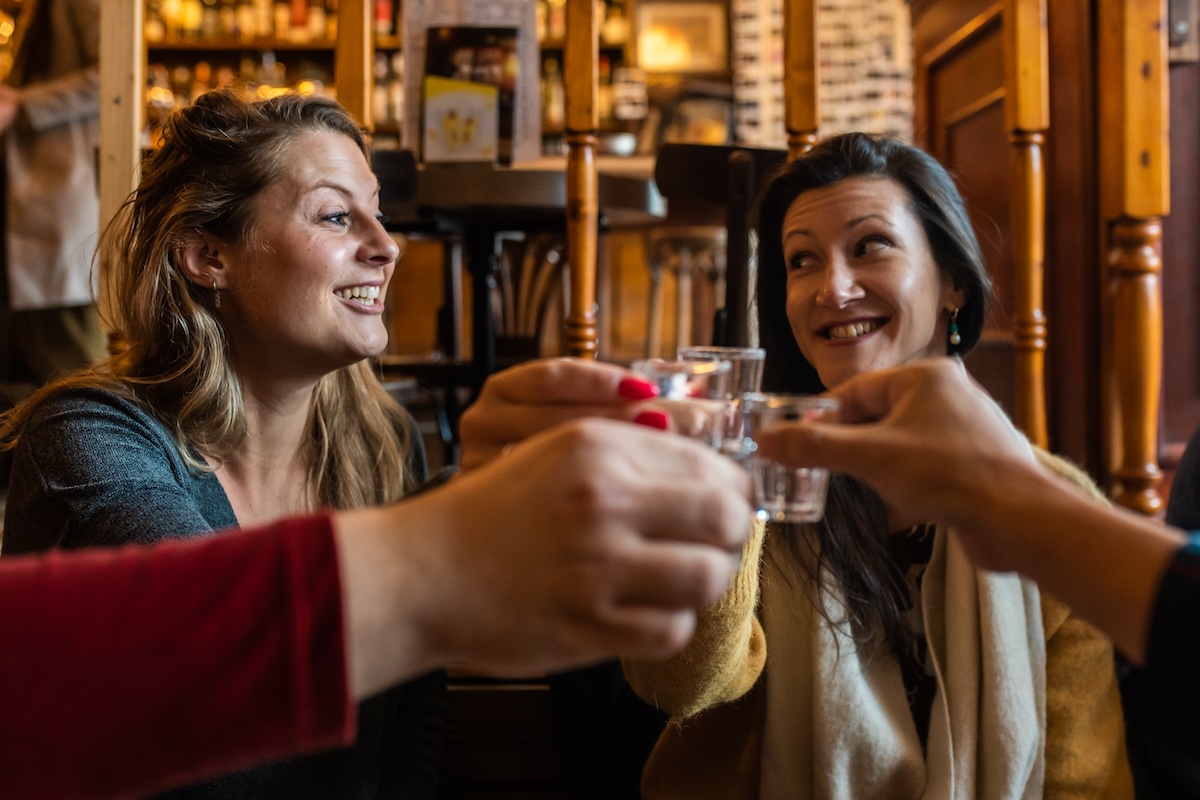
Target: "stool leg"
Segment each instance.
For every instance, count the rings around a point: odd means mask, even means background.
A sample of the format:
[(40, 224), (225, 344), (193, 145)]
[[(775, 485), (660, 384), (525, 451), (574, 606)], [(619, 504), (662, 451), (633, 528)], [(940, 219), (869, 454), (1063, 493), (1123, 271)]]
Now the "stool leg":
[(657, 354), (662, 336), (662, 264), (656, 259), (650, 261), (648, 265), (650, 282), (648, 302), (647, 334), (644, 354), (646, 358), (654, 358)]
[(692, 289), (694, 262), (690, 247), (686, 246), (680, 247), (677, 275), (677, 315), (676, 348), (693, 343), (692, 332), (692, 324), (693, 306)]

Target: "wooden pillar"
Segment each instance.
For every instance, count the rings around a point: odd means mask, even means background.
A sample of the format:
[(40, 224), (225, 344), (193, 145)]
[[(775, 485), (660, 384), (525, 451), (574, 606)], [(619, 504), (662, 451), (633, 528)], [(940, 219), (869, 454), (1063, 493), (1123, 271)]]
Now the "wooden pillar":
[(1048, 42), (1046, 0), (1007, 0), (1004, 11), (1006, 120), (1010, 144), (1010, 197), (1016, 310), (1014, 329), (1016, 356), (1016, 423), (1034, 443), (1045, 448), (1048, 443), (1044, 370), (1047, 327), (1043, 308), (1044, 286), (1046, 176), (1043, 159), (1046, 129), (1049, 125)]
[(1107, 239), (1104, 265), (1108, 288), (1105, 319), (1106, 383), (1110, 388), (1107, 406), (1109, 464), (1112, 471), (1112, 492), (1115, 502), (1150, 516), (1162, 511), (1158, 457), (1158, 415), (1162, 365), (1161, 220), (1169, 211), (1167, 52), (1164, 3), (1159, 0), (1101, 0), (1099, 7), (1099, 127), (1101, 208)]
[(566, 320), (566, 347), (568, 355), (595, 359), (598, 347), (596, 304), (599, 193), (596, 155), (598, 116), (596, 104), (598, 81), (598, 32), (597, 5), (593, 0), (566, 0), (566, 39), (564, 47), (565, 101), (565, 129), (568, 148), (566, 171), (567, 185), (567, 207), (566, 211), (568, 268), (570, 272), (570, 300)]
[[(139, 170), (145, 84), (145, 51), (143, 37), (143, 0), (105, 0), (100, 11), (100, 78), (98, 187), (99, 195), (100, 231), (104, 229), (136, 186)], [(104, 276), (100, 275), (98, 306), (103, 309), (109, 308)]]
[(340, 0), (337, 11), (338, 15), (337, 36), (335, 55), (335, 82), (339, 102), (355, 117), (363, 128), (372, 131), (374, 127), (372, 97), (374, 52), (372, 4), (367, 0)]
[(818, 13), (816, 0), (784, 0), (784, 113), (789, 160), (809, 151), (817, 143), (820, 115), (819, 103), (818, 46), (817, 24)]

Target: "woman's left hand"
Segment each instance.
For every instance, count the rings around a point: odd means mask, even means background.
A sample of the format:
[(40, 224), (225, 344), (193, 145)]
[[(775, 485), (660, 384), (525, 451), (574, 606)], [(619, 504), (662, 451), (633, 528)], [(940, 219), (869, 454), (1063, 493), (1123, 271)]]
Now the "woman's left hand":
[(493, 375), (485, 383), (478, 399), (463, 415), (460, 421), (461, 454), (460, 467), (464, 472), (479, 467), (495, 458), (507, 447), (543, 430), (580, 417), (594, 416), (633, 421), (643, 409), (640, 401), (656, 396), (655, 386), (620, 366), (579, 359), (557, 358), (524, 363)]

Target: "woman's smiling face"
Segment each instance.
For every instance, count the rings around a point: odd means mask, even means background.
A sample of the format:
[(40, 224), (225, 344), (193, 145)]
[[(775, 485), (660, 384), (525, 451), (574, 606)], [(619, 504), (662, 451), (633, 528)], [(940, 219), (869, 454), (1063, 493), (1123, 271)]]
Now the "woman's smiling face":
[(300, 135), (287, 151), (288, 168), (276, 182), (264, 188), (255, 201), (255, 239), (231, 247), (226, 281), (224, 314), (232, 346), (241, 359), (271, 368), (311, 370), (317, 376), (382, 352), (389, 336), (383, 318), (384, 300), (400, 249), (378, 221), (378, 183), (364, 155), (349, 137), (329, 130)]
[(904, 187), (887, 177), (856, 177), (800, 194), (787, 209), (782, 228), (782, 244), (786, 267), (786, 309), (793, 335), (802, 354), (815, 369), (828, 389), (858, 374), (900, 365), (920, 358), (947, 354), (949, 310), (962, 307), (966, 296), (936, 264), (927, 236)]

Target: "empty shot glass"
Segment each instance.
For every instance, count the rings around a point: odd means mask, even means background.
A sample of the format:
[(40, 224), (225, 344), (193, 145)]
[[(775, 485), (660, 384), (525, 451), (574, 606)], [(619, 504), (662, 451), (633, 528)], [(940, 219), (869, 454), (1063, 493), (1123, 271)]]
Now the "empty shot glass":
[(730, 381), (730, 398), (733, 408), (729, 416), (729, 426), (722, 438), (721, 452), (737, 460), (747, 457), (753, 448), (747, 421), (742, 406), (742, 396), (760, 391), (763, 375), (765, 350), (761, 348), (692, 345), (678, 347), (678, 357), (682, 360), (708, 360), (715, 359), (729, 362), (731, 366)]
[[(753, 479), (756, 503), (761, 515), (774, 522), (812, 522), (823, 517), (828, 483), (828, 470), (815, 468), (795, 468), (752, 454), (743, 460)], [(812, 419), (836, 420), (839, 404), (836, 399), (806, 395), (768, 394), (750, 394), (743, 399), (751, 440), (755, 443), (760, 433), (790, 422)]]
[(729, 424), (732, 407), (729, 386), (731, 366), (728, 362), (714, 359), (691, 361), (660, 359), (638, 360), (631, 365), (632, 372), (654, 384), (658, 390), (657, 399), (648, 402), (650, 406), (660, 409), (670, 417), (672, 431), (700, 440), (715, 448), (719, 447)]

